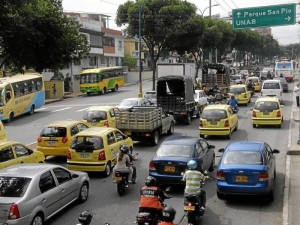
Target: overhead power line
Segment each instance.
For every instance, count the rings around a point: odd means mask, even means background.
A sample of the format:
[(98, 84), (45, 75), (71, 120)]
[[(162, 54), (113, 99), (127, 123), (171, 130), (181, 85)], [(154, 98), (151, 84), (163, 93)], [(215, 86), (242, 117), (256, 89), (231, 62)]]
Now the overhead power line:
[(235, 1), (231, 0), (232, 4), (236, 7), (234, 8), (240, 8), (233, 2)]
[(227, 9), (221, 4), (220, 3), (218, 0), (215, 0), (216, 3), (219, 4), (219, 5), (222, 9), (225, 13), (226, 11), (226, 15), (227, 14), (229, 10)]
[(232, 7), (224, 0), (222, 0), (231, 11), (232, 9)]

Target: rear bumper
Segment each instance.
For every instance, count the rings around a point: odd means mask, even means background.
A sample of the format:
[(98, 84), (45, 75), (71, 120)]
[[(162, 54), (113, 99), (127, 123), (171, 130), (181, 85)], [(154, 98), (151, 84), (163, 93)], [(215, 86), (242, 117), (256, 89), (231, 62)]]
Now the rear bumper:
[(67, 154), (69, 147), (45, 147), (37, 146), (37, 150), (43, 152), (45, 156), (67, 156)]
[(223, 135), (225, 136), (230, 134), (231, 132), (229, 128), (221, 128), (217, 129), (213, 128), (200, 128), (199, 130), (199, 134), (202, 135), (215, 135), (220, 136), (218, 135), (223, 136)]
[(173, 175), (159, 174), (155, 171), (149, 171), (149, 176), (153, 176), (157, 181), (160, 184), (170, 184), (185, 185), (185, 183), (186, 182), (182, 181), (183, 176), (181, 175)]
[(280, 125), (282, 123), (282, 119), (281, 118), (277, 119), (273, 118), (275, 119), (271, 118), (269, 119), (263, 118), (252, 118), (252, 123), (258, 125)]
[(270, 184), (269, 186), (269, 182), (258, 182), (257, 184), (253, 185), (245, 185), (229, 184), (225, 181), (222, 181), (218, 180), (216, 184), (217, 184), (217, 191), (222, 194), (245, 195), (263, 195), (267, 194), (272, 190)]
[(94, 163), (86, 163), (70, 161), (67, 161), (67, 168), (71, 170), (81, 171), (90, 172), (101, 172), (105, 171), (105, 169), (106, 163), (98, 163), (100, 162)]

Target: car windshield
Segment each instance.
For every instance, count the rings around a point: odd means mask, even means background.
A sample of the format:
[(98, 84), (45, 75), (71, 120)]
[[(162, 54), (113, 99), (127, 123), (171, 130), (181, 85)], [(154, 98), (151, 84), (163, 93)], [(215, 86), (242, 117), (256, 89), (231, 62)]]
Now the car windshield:
[(255, 110), (265, 111), (269, 111), (278, 110), (279, 108), (279, 104), (276, 102), (272, 102), (268, 101), (264, 102), (260, 101), (262, 102), (257, 102), (254, 107)]
[(191, 157), (191, 148), (190, 146), (178, 145), (161, 145), (158, 150), (156, 154), (158, 156), (165, 156), (180, 157), (184, 157), (188, 158)]
[(129, 106), (137, 106), (138, 104), (138, 100), (133, 99), (131, 100), (123, 100), (120, 104), (119, 106), (123, 107), (126, 106), (124, 107)]
[(275, 82), (277, 83), (264, 83), (263, 88), (264, 89), (280, 89), (280, 87), (279, 83)]
[(100, 149), (104, 148), (103, 144), (103, 140), (101, 137), (87, 136), (78, 136), (74, 138), (71, 144), (70, 148), (74, 149), (77, 151), (83, 151), (81, 150), (91, 151)]
[(225, 110), (211, 109), (206, 109), (208, 110), (204, 110), (201, 115), (201, 118), (208, 120), (216, 120), (225, 119), (227, 118), (227, 114)]
[(235, 94), (239, 94), (247, 92), (246, 91), (244, 87), (236, 87), (234, 88), (230, 88), (229, 94), (230, 93)]
[(259, 165), (263, 164), (263, 161), (262, 156), (260, 152), (252, 151), (227, 151), (224, 156), (222, 162), (223, 160), (223, 164), (242, 164), (255, 165)]
[(21, 197), (25, 194), (27, 189), (29, 185), (31, 180), (30, 178), (16, 177), (0, 177), (0, 197)]
[(64, 127), (47, 127), (42, 130), (41, 135), (43, 137), (66, 137), (67, 133), (67, 129)]
[(84, 120), (86, 120), (90, 122), (98, 122), (102, 120), (106, 120), (107, 119), (107, 115), (105, 111), (89, 111), (85, 112), (85, 113), (83, 117)]

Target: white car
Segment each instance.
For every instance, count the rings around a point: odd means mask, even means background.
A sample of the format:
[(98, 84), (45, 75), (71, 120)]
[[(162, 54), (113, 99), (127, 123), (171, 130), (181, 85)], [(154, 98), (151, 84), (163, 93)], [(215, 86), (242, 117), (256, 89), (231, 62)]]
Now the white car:
[(261, 96), (267, 97), (266, 96), (276, 97), (280, 99), (281, 102), (282, 100), (282, 95), (283, 91), (282, 86), (280, 82), (280, 80), (265, 80), (262, 85), (261, 92)]

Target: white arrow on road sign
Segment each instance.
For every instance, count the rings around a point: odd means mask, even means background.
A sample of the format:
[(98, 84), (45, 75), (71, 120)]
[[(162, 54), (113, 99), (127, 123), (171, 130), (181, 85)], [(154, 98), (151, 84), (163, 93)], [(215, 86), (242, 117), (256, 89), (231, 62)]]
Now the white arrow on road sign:
[(238, 11), (237, 16), (240, 17), (241, 13), (239, 12)]
[(291, 17), (289, 15), (286, 19), (285, 17), (285, 20), (290, 21), (291, 19)]

